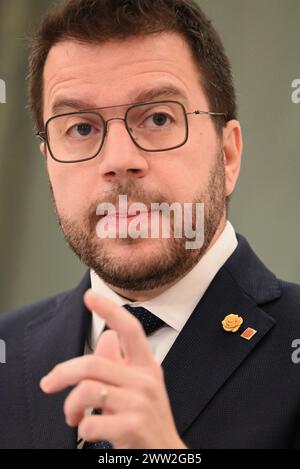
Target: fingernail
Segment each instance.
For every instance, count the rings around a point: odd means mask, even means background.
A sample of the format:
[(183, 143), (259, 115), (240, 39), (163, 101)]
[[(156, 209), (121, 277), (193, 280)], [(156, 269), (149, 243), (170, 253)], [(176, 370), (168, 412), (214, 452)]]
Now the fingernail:
[(43, 391), (46, 392), (47, 392), (48, 388), (49, 388), (48, 384), (48, 380), (46, 375), (45, 377), (42, 378), (40, 382), (40, 386)]
[(75, 425), (73, 420), (69, 417), (65, 417), (66, 424), (70, 427), (74, 427), (77, 425)]

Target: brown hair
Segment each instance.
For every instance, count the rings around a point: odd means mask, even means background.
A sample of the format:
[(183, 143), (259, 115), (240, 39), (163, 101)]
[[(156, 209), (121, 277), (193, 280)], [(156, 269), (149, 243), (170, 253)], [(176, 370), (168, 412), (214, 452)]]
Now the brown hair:
[(67, 39), (75, 40), (86, 43), (99, 44), (112, 39), (124, 39), (136, 36), (142, 36), (160, 32), (177, 32), (183, 36), (191, 48), (195, 62), (199, 67), (200, 84), (202, 85), (212, 111), (226, 113), (226, 118), (215, 119), (217, 131), (221, 131), (225, 122), (236, 118), (237, 110), (236, 99), (230, 64), (218, 34), (194, 0), (69, 0), (62, 5), (50, 10), (44, 18), (33, 36), (29, 61), (29, 104), (35, 125), (38, 131), (44, 129), (43, 114), (43, 71), (49, 51), (56, 44)]

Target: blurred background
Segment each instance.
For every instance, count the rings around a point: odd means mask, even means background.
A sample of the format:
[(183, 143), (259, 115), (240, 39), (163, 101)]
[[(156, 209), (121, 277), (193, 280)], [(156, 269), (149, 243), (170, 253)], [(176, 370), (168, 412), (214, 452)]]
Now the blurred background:
[[(237, 231), (245, 235), (256, 252), (268, 266), (281, 278), (300, 283), (300, 229), (298, 203), (300, 196), (300, 160), (299, 156), (300, 138), (300, 105), (291, 103), (292, 81), (300, 77), (299, 45), (300, 41), (300, 0), (199, 0), (199, 4), (210, 17), (220, 33), (233, 66), (239, 102), (240, 120), (243, 128), (245, 145), (241, 177), (231, 203), (230, 219)], [(6, 104), (0, 104), (0, 282), (0, 313), (76, 286), (86, 269), (70, 250), (59, 230), (52, 208), (44, 163), (38, 149), (38, 144), (33, 136), (30, 118), (26, 108), (26, 81), (27, 37), (53, 2), (49, 0), (0, 0), (0, 78), (6, 82)]]

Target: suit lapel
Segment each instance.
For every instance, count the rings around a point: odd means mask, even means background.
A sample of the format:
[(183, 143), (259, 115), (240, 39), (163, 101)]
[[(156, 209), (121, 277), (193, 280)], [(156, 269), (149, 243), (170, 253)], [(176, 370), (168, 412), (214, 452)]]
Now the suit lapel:
[[(186, 324), (184, 328), (163, 362), (165, 380), (177, 428), (180, 435), (184, 433), (213, 397), (256, 346), (260, 343), (275, 324), (275, 320), (260, 308), (257, 303), (262, 303), (280, 297), (280, 292), (277, 280), (263, 265), (256, 257), (244, 238), (239, 237), (239, 245), (236, 251), (218, 273)], [(239, 331), (235, 333), (227, 332), (223, 329), (221, 322), (228, 315), (233, 313), (241, 316), (244, 321)], [(248, 326), (258, 331), (250, 341), (243, 339), (240, 335)]]
[[(166, 384), (178, 431), (182, 435), (233, 373), (275, 325), (275, 320), (258, 306), (281, 296), (278, 281), (263, 265), (257, 258), (243, 237), (239, 237), (239, 246), (216, 276), (184, 327), (163, 363)], [(40, 390), (39, 381), (46, 374), (58, 363), (83, 354), (85, 341), (90, 323), (90, 314), (84, 306), (82, 298), (84, 293), (90, 286), (89, 271), (78, 287), (68, 295), (59, 300), (55, 306), (40, 318), (27, 325), (24, 338), (25, 399), (29, 413), (28, 429), (31, 433), (33, 448), (76, 448), (77, 431), (68, 427), (65, 423), (63, 411), (63, 403), (69, 391), (48, 396)], [(244, 323), (238, 333), (228, 333), (223, 330), (221, 323), (225, 316), (232, 313), (243, 317)], [(259, 331), (249, 342), (239, 336), (249, 326)]]
[(76, 430), (72, 429), (66, 425), (63, 412), (63, 403), (69, 391), (48, 396), (43, 393), (39, 386), (40, 379), (52, 369), (58, 363), (83, 354), (85, 341), (90, 321), (90, 314), (84, 306), (82, 298), (84, 293), (90, 286), (88, 272), (78, 287), (70, 294), (58, 300), (52, 310), (47, 310), (39, 319), (28, 324), (25, 331), (24, 343), (25, 371), (26, 380), (25, 384), (26, 392), (26, 401), (29, 408), (29, 416), (28, 429), (31, 433), (34, 448), (76, 448)]

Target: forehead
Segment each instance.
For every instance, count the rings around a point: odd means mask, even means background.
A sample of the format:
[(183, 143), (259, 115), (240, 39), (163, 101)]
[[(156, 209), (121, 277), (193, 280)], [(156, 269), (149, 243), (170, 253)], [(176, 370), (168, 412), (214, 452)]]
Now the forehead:
[(84, 44), (69, 40), (59, 43), (51, 49), (46, 62), (44, 72), (44, 109), (46, 114), (50, 115), (54, 103), (60, 100), (70, 100), (78, 98), (84, 102), (89, 107), (111, 106), (123, 103), (135, 102), (134, 97), (144, 90), (151, 90), (151, 88), (176, 88), (191, 102), (195, 101), (205, 103), (205, 98), (200, 85), (200, 74), (199, 67), (194, 61), (190, 47), (180, 35), (173, 33), (164, 33), (149, 36), (132, 38), (124, 41), (110, 41), (98, 45)]

